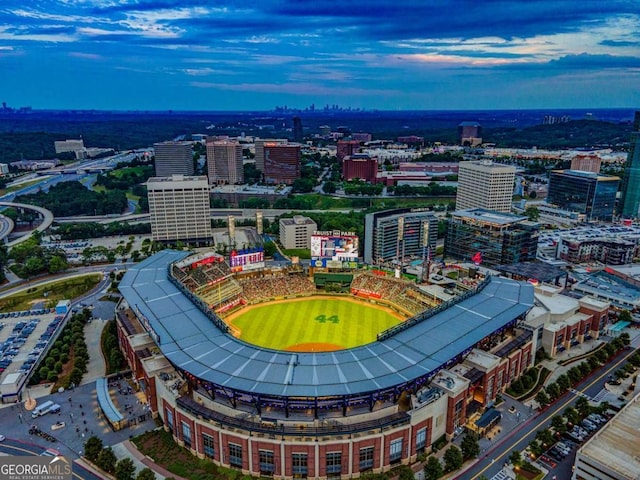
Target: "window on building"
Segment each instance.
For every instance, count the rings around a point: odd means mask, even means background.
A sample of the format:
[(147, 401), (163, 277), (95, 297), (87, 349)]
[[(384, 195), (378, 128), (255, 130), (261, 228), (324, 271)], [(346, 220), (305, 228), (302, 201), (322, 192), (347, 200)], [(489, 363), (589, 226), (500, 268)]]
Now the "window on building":
[(243, 466), (242, 459), (242, 446), (234, 443), (229, 443), (229, 462), (230, 466), (240, 468)]
[(165, 409), (166, 420), (167, 424), (172, 431), (174, 430), (174, 424), (173, 413), (169, 408)]
[(187, 448), (191, 448), (192, 444), (191, 433), (191, 429), (190, 425), (186, 422), (182, 422), (182, 436), (184, 444)]
[(292, 453), (292, 471), (294, 478), (306, 478), (308, 473), (307, 458), (307, 453)]
[(326, 472), (328, 477), (340, 477), (341, 471), (341, 452), (328, 452), (326, 458)]
[(214, 445), (214, 440), (212, 436), (203, 433), (202, 436), (203, 446), (203, 450), (205, 457), (212, 459), (214, 458), (214, 452), (215, 454)]
[(403, 440), (404, 439), (401, 438), (391, 441), (390, 446), (390, 462), (392, 463), (399, 462), (402, 457), (402, 452)]
[(273, 475), (275, 470), (274, 461), (274, 452), (267, 450), (259, 450), (259, 463), (260, 473), (263, 475)]
[(366, 447), (360, 449), (359, 456), (359, 471), (365, 471), (374, 468), (374, 447)]
[(416, 452), (419, 453), (424, 453), (426, 446), (427, 430), (428, 429), (424, 428), (417, 431), (416, 436), (416, 442), (415, 440), (416, 448)]

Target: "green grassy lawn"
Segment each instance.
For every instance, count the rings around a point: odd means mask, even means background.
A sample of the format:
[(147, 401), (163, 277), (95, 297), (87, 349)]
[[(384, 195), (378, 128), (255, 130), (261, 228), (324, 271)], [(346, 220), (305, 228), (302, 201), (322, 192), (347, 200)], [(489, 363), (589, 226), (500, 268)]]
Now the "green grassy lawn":
[(33, 287), (0, 299), (0, 312), (29, 310), (36, 301), (43, 301), (46, 308), (50, 308), (55, 307), (59, 300), (68, 299), (70, 300), (84, 294), (92, 289), (99, 283), (102, 278), (102, 274), (89, 274), (81, 276), (69, 278), (64, 280), (60, 280)]
[[(282, 350), (305, 344), (328, 344), (345, 349), (369, 343), (375, 340), (378, 333), (401, 322), (401, 319), (383, 309), (370, 306), (363, 302), (338, 299), (311, 298), (302, 300), (294, 300), (265, 305), (260, 305), (240, 314), (232, 320), (231, 324), (241, 330), (240, 338), (245, 341), (263, 347)], [(311, 351), (304, 348), (297, 347), (299, 351)]]

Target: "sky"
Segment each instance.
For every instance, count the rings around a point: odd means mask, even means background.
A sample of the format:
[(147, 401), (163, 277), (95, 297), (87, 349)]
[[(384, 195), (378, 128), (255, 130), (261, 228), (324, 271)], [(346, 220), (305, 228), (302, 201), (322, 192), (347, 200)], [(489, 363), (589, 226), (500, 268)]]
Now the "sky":
[(202, 0), (1, 0), (0, 9), (0, 100), (13, 107), (28, 106), (38, 109), (177, 110), (270, 110), (279, 105), (297, 108), (338, 104), (343, 107), (389, 110), (443, 110), (571, 108), (640, 108), (640, 5), (637, 0), (543, 0), (533, 1), (519, 0), (406, 0), (401, 2), (374, 0)]

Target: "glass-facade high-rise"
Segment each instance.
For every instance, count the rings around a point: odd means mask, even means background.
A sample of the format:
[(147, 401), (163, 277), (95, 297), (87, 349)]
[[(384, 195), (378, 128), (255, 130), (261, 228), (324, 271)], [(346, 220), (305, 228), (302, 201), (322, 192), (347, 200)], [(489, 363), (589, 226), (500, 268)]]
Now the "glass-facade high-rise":
[(399, 261), (413, 257), (419, 258), (430, 253), (426, 250), (431, 249), (431, 255), (435, 254), (437, 238), (438, 218), (431, 212), (416, 209), (404, 208), (367, 214), (365, 218), (365, 235), (364, 262), (370, 264), (389, 261)]
[(616, 197), (620, 180), (619, 177), (600, 175), (596, 173), (576, 170), (555, 170), (550, 173), (547, 202), (566, 210), (585, 214), (588, 221), (612, 221)]
[(456, 211), (447, 222), (447, 230), (445, 240), (445, 258), (452, 258), (465, 261), (471, 261), (488, 266), (504, 265), (532, 261), (536, 259), (539, 224), (517, 215), (478, 208)]
[(617, 212), (627, 218), (636, 218), (640, 217), (640, 111), (636, 111), (635, 116), (633, 130), (631, 134), (630, 144), (630, 148), (628, 153), (622, 185), (620, 203)]

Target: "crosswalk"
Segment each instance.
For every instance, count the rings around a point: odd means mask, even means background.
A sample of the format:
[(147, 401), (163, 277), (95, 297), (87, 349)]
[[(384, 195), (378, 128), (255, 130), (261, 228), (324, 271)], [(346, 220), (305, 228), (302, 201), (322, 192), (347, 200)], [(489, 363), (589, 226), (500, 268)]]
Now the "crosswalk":
[(593, 398), (594, 403), (595, 402), (599, 402), (603, 400), (607, 395), (609, 393), (606, 389), (602, 388)]
[(587, 399), (588, 400), (594, 400), (593, 398), (580, 391), (578, 391), (572, 388), (570, 388), (569, 391), (574, 394), (574, 395), (583, 397)]
[(504, 480), (511, 479), (511, 478), (503, 469), (491, 478), (491, 480)]

